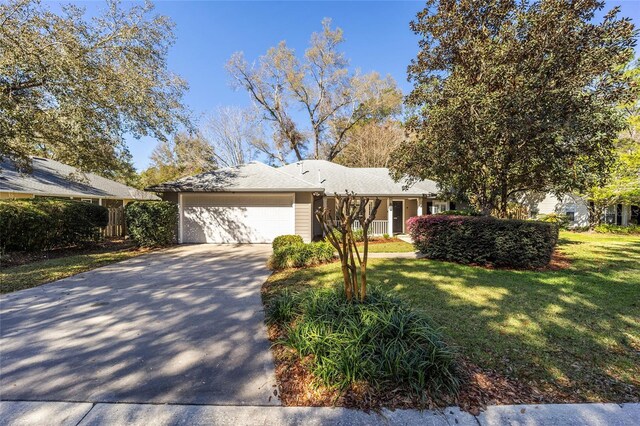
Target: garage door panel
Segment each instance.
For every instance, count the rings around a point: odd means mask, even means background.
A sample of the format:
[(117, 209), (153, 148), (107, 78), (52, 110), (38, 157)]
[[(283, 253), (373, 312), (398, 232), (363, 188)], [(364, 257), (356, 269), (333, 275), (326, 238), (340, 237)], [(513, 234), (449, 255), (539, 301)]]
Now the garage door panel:
[(270, 243), (276, 236), (293, 232), (294, 225), (292, 197), (287, 195), (267, 196), (207, 196), (199, 195), (183, 198), (183, 242), (192, 243)]

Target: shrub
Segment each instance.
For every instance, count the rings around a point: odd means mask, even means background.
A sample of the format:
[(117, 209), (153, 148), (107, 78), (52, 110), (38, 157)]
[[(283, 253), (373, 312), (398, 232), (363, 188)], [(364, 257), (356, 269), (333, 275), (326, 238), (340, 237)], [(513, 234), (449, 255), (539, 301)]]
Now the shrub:
[(334, 247), (328, 242), (322, 241), (320, 242), (313, 242), (308, 244), (302, 243), (297, 243), (283, 246), (274, 251), (269, 261), (269, 266), (273, 269), (282, 269), (294, 267), (306, 267), (328, 262), (334, 259)]
[(390, 235), (388, 233), (384, 233), (386, 234), (383, 234), (383, 239), (390, 239)]
[(549, 263), (558, 238), (558, 227), (553, 224), (531, 221), (498, 219), (490, 217), (450, 216), (431, 215), (411, 218), (408, 222), (408, 228), (416, 248), (430, 258), (465, 263), (470, 263), (508, 267), (542, 267)]
[(455, 393), (459, 385), (458, 373), (455, 363), (455, 355), (426, 317), (408, 308), (403, 302), (372, 286), (363, 303), (348, 302), (341, 288), (302, 292), (297, 294), (283, 293), (267, 302), (267, 322), (279, 324), (285, 330), (280, 343), (296, 351), (300, 357), (308, 357), (311, 373), (325, 385), (342, 389), (363, 381), (381, 390), (391, 389), (423, 397), (428, 390), (432, 396)]
[(555, 224), (561, 229), (567, 229), (569, 224), (569, 219), (566, 215), (562, 215), (557, 213), (550, 213), (546, 214), (540, 215), (535, 219), (542, 222)]
[(272, 245), (273, 251), (279, 248), (287, 245), (303, 243), (302, 237), (298, 235), (282, 235), (277, 237), (273, 240)]
[(609, 224), (601, 224), (594, 228), (595, 232), (602, 233), (625, 234), (640, 234), (640, 225), (632, 225), (624, 226)]
[(51, 199), (34, 199), (30, 200), (13, 200), (0, 202), (0, 251), (35, 251), (98, 241), (101, 237), (100, 229), (108, 224), (108, 211), (105, 207), (80, 201)]
[(169, 245), (176, 243), (176, 234), (178, 215), (178, 206), (173, 203), (165, 201), (141, 201), (128, 203), (125, 208), (125, 215), (128, 232), (137, 245), (148, 247)]
[(473, 210), (467, 209), (463, 210), (449, 210), (437, 213), (437, 215), (454, 216), (478, 216), (482, 215), (480, 213)]

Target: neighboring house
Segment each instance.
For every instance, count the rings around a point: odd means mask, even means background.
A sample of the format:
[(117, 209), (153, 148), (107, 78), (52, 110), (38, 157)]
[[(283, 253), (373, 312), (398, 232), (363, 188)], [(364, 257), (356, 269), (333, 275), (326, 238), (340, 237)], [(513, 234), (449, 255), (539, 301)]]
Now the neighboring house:
[(432, 181), (421, 181), (405, 189), (402, 182), (395, 183), (386, 168), (350, 168), (322, 160), (306, 160), (276, 168), (257, 162), (233, 168), (222, 169), (185, 178), (151, 187), (146, 190), (163, 193), (163, 199), (178, 202), (180, 211), (179, 230), (179, 242), (184, 243), (268, 243), (281, 234), (299, 234), (306, 242), (322, 235), (320, 225), (313, 214), (318, 207), (325, 206), (335, 212), (335, 193), (342, 194), (349, 190), (360, 196), (377, 197), (383, 201), (371, 226), (372, 232), (378, 235), (404, 233), (406, 220), (413, 216), (438, 212), (455, 208), (455, 204), (437, 199), (437, 184)]
[(81, 172), (74, 167), (49, 159), (32, 157), (32, 173), (21, 173), (8, 159), (0, 163), (0, 199), (57, 198), (67, 198), (102, 205), (110, 209), (110, 222), (107, 232), (107, 236), (115, 236), (122, 233), (123, 207), (126, 203), (136, 200), (160, 200), (157, 196), (94, 174)]
[[(541, 200), (534, 203), (528, 208), (532, 217), (553, 213), (566, 216), (569, 223), (569, 227), (585, 227), (589, 226), (589, 202), (577, 195), (565, 195), (560, 198), (552, 194), (540, 195)], [(639, 224), (640, 218), (640, 206), (624, 204), (616, 204), (608, 208), (602, 220), (605, 223), (626, 226), (633, 224), (635, 225)]]

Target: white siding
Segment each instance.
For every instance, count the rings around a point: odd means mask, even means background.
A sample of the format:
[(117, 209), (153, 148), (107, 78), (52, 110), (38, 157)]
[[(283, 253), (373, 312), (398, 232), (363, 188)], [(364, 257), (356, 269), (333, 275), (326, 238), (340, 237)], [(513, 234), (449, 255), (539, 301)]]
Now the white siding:
[(546, 214), (555, 213), (559, 215), (564, 215), (570, 212), (574, 212), (574, 221), (569, 224), (570, 227), (585, 227), (589, 225), (589, 215), (588, 206), (585, 200), (576, 195), (566, 195), (560, 199), (551, 194), (547, 194), (543, 200), (537, 204), (537, 213), (541, 215)]

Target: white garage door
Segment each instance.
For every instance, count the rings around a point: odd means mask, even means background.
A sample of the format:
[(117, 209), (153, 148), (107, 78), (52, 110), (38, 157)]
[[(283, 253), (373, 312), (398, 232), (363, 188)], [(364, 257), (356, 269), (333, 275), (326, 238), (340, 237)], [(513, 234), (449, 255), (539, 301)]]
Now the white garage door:
[(182, 242), (187, 243), (270, 243), (276, 236), (286, 234), (293, 234), (295, 223), (293, 203), (294, 198), (293, 194), (182, 194)]

